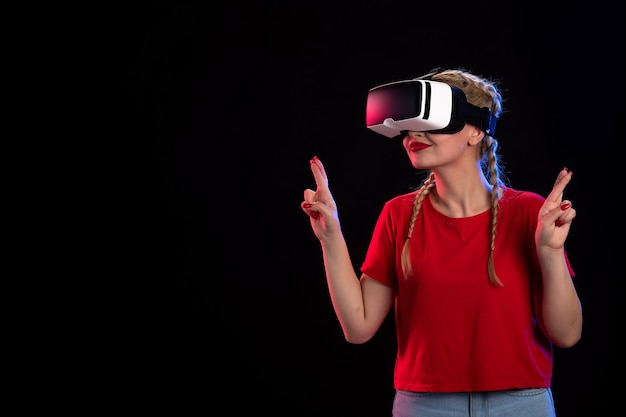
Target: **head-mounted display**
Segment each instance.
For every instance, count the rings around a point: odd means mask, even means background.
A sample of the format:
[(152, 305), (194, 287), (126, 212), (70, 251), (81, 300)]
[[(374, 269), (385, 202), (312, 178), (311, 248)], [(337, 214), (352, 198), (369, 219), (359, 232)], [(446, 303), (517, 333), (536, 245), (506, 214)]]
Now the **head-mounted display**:
[(424, 131), (434, 133), (455, 133), (461, 130), (466, 122), (478, 127), (490, 136), (494, 135), (496, 122), (496, 118), (487, 107), (480, 108), (468, 103), (465, 95), (462, 90), (442, 82), (418, 79), (387, 83), (369, 90), (366, 106), (366, 126), (373, 131), (391, 138), (399, 135), (404, 131)]

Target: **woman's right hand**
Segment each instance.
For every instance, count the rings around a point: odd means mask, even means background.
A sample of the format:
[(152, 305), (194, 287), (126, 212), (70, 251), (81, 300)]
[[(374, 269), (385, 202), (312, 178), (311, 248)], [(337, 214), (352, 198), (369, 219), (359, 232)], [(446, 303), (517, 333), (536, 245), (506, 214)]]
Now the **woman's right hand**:
[(301, 204), (303, 211), (309, 216), (312, 228), (317, 238), (322, 241), (330, 238), (335, 234), (340, 232), (340, 228), (337, 209), (336, 205), (328, 186), (328, 178), (323, 165), (321, 161), (315, 156), (310, 161), (310, 165), (316, 184), (316, 190), (308, 189), (304, 190), (304, 200)]

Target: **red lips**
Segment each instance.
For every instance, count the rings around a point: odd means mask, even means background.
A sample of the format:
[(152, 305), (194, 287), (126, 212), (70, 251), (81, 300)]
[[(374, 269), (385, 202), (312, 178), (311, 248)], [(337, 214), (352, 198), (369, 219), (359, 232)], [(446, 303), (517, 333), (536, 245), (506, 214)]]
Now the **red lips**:
[(410, 151), (417, 151), (422, 150), (431, 146), (423, 143), (417, 142), (411, 142), (409, 146)]

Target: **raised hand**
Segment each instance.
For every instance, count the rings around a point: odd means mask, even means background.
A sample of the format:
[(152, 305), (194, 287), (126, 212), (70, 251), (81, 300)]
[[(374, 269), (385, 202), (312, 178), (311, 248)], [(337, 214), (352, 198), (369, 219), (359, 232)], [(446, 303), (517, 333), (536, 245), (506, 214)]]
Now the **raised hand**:
[(569, 232), (571, 224), (576, 215), (576, 211), (569, 200), (563, 200), (563, 191), (572, 178), (572, 172), (564, 168), (559, 173), (551, 192), (547, 197), (538, 215), (538, 223), (535, 235), (536, 244), (538, 248), (562, 249)]
[(308, 189), (304, 190), (304, 200), (301, 204), (302, 210), (310, 216), (311, 225), (316, 236), (319, 240), (324, 240), (339, 232), (340, 228), (336, 204), (329, 189), (327, 175), (323, 165), (320, 159), (315, 157), (309, 161), (316, 184), (316, 190)]

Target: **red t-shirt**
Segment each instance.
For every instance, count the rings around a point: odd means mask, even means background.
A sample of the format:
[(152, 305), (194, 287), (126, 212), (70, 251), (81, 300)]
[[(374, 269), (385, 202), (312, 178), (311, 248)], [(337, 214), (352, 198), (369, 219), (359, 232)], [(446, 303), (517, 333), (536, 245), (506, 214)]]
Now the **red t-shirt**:
[(408, 225), (416, 192), (395, 197), (386, 203), (376, 224), (371, 242), (361, 269), (363, 273), (396, 290), (395, 316), (398, 347), (394, 373), (394, 387), (401, 390), (441, 392), (481, 391), (550, 386), (553, 367), (553, 346), (539, 330), (533, 309), (539, 312), (542, 287), (542, 277), (535, 249), (534, 237), (538, 214), (545, 198), (533, 193), (506, 188), (499, 204), (496, 244), (494, 254), (496, 272), (505, 287), (490, 285), (487, 269), (491, 228), (491, 210), (466, 218), (450, 218), (437, 211), (427, 196), (417, 218), (411, 240), (411, 257), (414, 275), (407, 280), (402, 276), (401, 253), (409, 229)]

